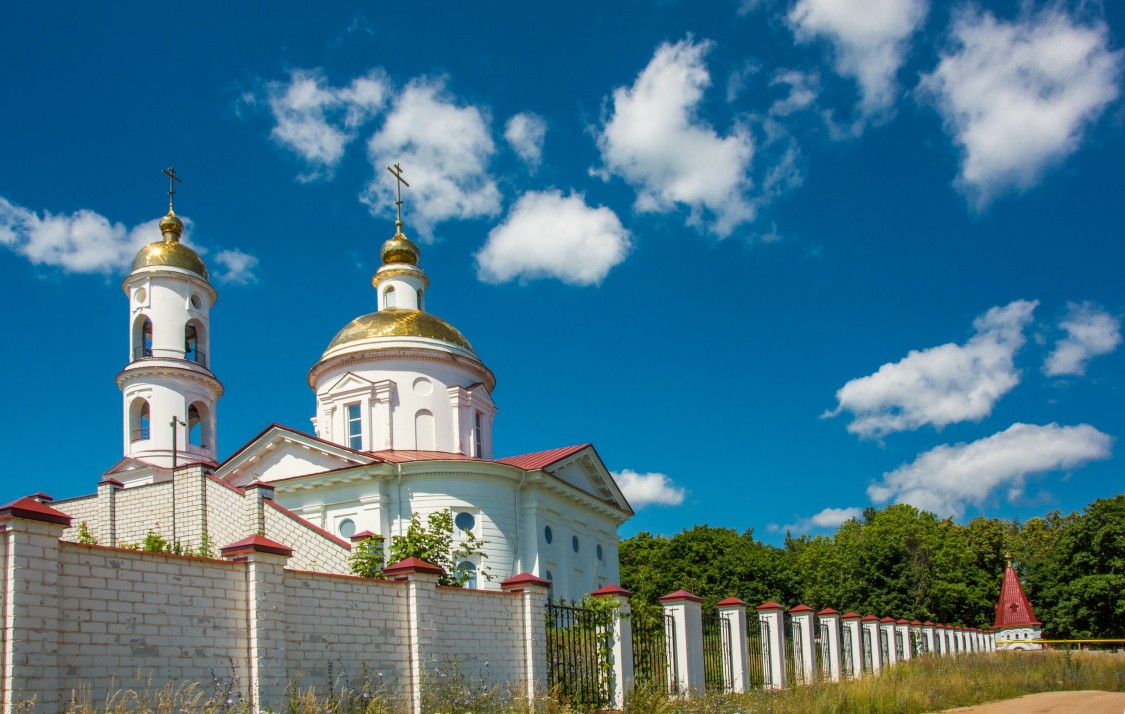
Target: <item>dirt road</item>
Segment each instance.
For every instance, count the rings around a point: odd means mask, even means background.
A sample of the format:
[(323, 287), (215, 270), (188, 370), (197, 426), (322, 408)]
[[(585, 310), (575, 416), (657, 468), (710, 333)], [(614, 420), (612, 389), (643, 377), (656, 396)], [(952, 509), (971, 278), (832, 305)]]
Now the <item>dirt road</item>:
[(1066, 692), (1052, 692), (1029, 695), (1014, 699), (946, 710), (944, 714), (954, 713), (959, 714), (1125, 714), (1125, 693), (1118, 693), (1099, 691), (1070, 691)]

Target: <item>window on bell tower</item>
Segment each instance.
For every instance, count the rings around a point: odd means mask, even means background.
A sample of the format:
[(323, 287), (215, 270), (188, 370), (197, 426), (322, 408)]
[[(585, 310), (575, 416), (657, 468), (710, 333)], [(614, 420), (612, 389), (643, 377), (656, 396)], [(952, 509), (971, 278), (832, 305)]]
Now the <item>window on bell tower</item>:
[(138, 398), (133, 400), (130, 406), (130, 442), (135, 442), (150, 439), (150, 410), (149, 403), (144, 398)]
[(384, 308), (393, 308), (396, 306), (395, 295), (395, 290), (393, 286), (389, 286), (384, 292)]
[(133, 345), (134, 352), (133, 359), (139, 359), (152, 356), (152, 342), (153, 334), (152, 321), (146, 316), (140, 315), (135, 322)]
[(356, 450), (362, 450), (362, 418), (361, 405), (357, 403), (346, 405), (346, 412), (348, 443), (349, 448)]
[(202, 435), (202, 424), (198, 407), (194, 404), (189, 407), (188, 414), (188, 424), (189, 444), (197, 446), (203, 446)]
[(473, 451), (472, 456), (483, 459), (482, 415), (480, 411), (475, 411), (474, 416), (473, 441)]

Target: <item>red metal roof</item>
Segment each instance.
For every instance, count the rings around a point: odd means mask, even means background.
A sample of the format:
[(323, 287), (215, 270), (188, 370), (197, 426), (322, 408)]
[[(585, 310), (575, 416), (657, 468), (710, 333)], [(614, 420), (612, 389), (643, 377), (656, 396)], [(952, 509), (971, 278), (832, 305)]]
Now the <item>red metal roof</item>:
[(543, 468), (561, 460), (591, 446), (591, 444), (576, 445), (509, 457), (498, 460), (499, 463), (510, 465), (529, 471)]
[(1018, 576), (1013, 567), (1009, 565), (1005, 571), (1002, 584), (999, 602), (996, 607), (996, 613), (993, 628), (1000, 628), (1015, 627), (1029, 625), (1042, 625), (1034, 616), (1031, 604), (1023, 591)]
[(382, 460), (393, 463), (399, 463), (419, 461), (454, 460), (483, 461), (483, 459), (467, 456), (458, 452), (431, 451), (425, 450), (383, 450), (372, 452), (366, 452), (370, 455)]

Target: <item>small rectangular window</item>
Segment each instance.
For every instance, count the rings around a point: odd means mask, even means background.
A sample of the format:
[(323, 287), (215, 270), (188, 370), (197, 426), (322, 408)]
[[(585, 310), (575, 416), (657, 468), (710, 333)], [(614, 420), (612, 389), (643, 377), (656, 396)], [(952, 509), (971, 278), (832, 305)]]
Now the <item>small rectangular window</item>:
[(347, 405), (347, 425), (348, 443), (349, 447), (355, 450), (362, 450), (362, 420), (361, 405), (358, 403)]
[(474, 451), (473, 456), (480, 458), (483, 456), (482, 416), (478, 410), (474, 415)]

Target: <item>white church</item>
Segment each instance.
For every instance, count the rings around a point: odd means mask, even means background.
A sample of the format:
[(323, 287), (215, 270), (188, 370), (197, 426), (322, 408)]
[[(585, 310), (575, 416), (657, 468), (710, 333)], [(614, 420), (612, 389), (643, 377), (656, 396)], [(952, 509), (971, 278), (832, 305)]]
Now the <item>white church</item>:
[[(345, 572), (352, 539), (371, 533), (389, 538), (404, 533), (412, 516), (449, 508), (460, 540), (469, 532), (485, 542), (483, 562), (474, 555), (459, 565), (475, 572), (467, 586), (489, 590), (516, 573), (529, 572), (551, 582), (554, 598), (575, 599), (618, 579), (618, 528), (634, 512), (590, 443), (498, 459), (493, 454), (496, 379), (460, 330), (425, 309), (429, 279), (419, 263), (420, 248), (403, 233), (400, 195), (395, 235), (382, 245), (380, 265), (372, 278), (376, 310), (353, 319), (339, 331), (306, 376), (314, 395), (313, 434), (273, 423), (221, 461), (217, 447), (217, 405), (225, 389), (211, 367), (224, 345), (211, 343), (210, 318), (218, 296), (202, 258), (180, 240), (184, 226), (171, 207), (159, 224), (163, 238), (140, 249), (122, 286), (128, 302), (128, 363), (115, 378), (123, 394), (123, 458), (104, 474), (95, 495), (51, 503), (75, 521), (64, 537), (74, 539), (82, 522), (88, 534), (104, 546), (138, 542), (151, 531), (194, 548), (205, 533), (216, 546), (258, 533), (295, 550), (289, 567), (322, 572)], [(483, 567), (491, 579), (475, 576)]]

